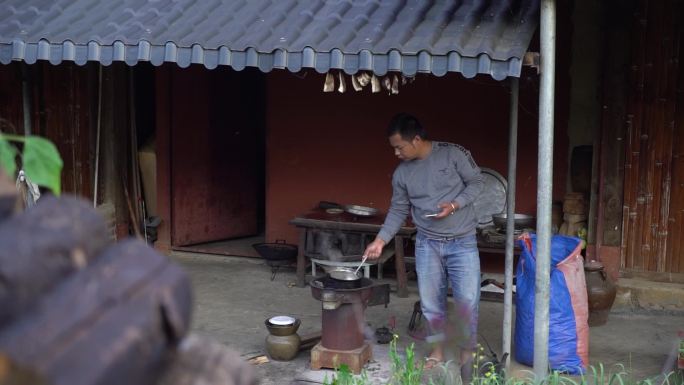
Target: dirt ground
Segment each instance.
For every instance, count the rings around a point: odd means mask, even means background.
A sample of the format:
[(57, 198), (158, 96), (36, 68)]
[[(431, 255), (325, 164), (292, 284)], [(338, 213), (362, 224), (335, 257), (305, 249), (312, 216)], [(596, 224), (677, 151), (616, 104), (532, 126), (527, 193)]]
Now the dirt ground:
[[(193, 281), (195, 301), (192, 331), (212, 338), (239, 352), (245, 359), (266, 354), (264, 341), (267, 334), (264, 322), (267, 318), (277, 315), (291, 315), (301, 319), (300, 335), (320, 329), (321, 303), (312, 298), (310, 288), (293, 287), (294, 269), (281, 269), (271, 282), (271, 270), (260, 259), (183, 253), (174, 253), (171, 258), (183, 265)], [(608, 323), (603, 326), (590, 328), (590, 361), (592, 365), (602, 364), (608, 370), (616, 370), (614, 364), (622, 364), (638, 379), (659, 374), (673, 346), (678, 330), (684, 330), (684, 317), (679, 314), (625, 313), (611, 313)], [(399, 298), (391, 294), (389, 307), (377, 306), (366, 309), (366, 319), (372, 329), (388, 325), (391, 319), (395, 320), (399, 351), (413, 343), (420, 358), (427, 352), (427, 346), (423, 342), (414, 340), (406, 332), (414, 304), (418, 299), (415, 282), (410, 282), (409, 298)], [(264, 384), (320, 383), (328, 371), (309, 371), (309, 351), (301, 351), (294, 360), (286, 362), (271, 361), (254, 367)], [(481, 301), (479, 333), (486, 338), (495, 352), (500, 354), (503, 317), (503, 304), (498, 302)], [(377, 384), (386, 381), (390, 368), (387, 345), (374, 345), (374, 362), (367, 366), (367, 370)], [(516, 375), (525, 375), (525, 371), (533, 369), (517, 363), (514, 358), (511, 362), (511, 371)]]

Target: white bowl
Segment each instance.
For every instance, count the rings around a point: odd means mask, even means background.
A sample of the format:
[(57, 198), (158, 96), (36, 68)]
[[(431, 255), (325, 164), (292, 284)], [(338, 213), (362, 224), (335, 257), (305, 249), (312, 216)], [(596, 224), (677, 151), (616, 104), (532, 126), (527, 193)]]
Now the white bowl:
[(274, 325), (283, 325), (281, 326), (287, 325), (291, 325), (295, 323), (295, 318), (288, 316), (276, 316), (269, 319), (269, 322)]

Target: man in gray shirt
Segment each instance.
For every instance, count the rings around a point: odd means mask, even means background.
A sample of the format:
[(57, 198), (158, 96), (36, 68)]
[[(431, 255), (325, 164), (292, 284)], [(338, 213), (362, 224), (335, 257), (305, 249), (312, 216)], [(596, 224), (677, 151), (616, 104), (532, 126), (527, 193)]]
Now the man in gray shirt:
[[(448, 330), (456, 333), (460, 352), (462, 380), (466, 383), (472, 378), (472, 357), (477, 344), (477, 328), (480, 287), (480, 264), (475, 233), (477, 222), (472, 203), (483, 189), (483, 179), (479, 169), (468, 151), (459, 145), (428, 140), (425, 131), (415, 117), (403, 113), (395, 116), (389, 124), (387, 135), (395, 154), (402, 162), (397, 166), (392, 179), (393, 193), (391, 205), (384, 223), (375, 240), (368, 245), (364, 253), (371, 259), (379, 258), (384, 246), (393, 238), (410, 212), (413, 220), (418, 229), (415, 252), (418, 283), (422, 311), (428, 322), (429, 334), (425, 340), (433, 344), (431, 353), (424, 364), (427, 369), (444, 360), (444, 343)], [(453, 323), (447, 323), (447, 307), (446, 300), (448, 283), (451, 284), (457, 316)]]

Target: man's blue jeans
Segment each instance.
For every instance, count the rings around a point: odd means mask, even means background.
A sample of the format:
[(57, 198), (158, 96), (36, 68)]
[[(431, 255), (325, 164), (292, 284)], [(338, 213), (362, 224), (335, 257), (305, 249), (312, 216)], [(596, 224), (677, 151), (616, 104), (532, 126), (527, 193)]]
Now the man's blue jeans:
[[(428, 322), (428, 331), (427, 342), (441, 342), (446, 340), (447, 333), (453, 331), (456, 335), (459, 347), (463, 349), (474, 349), (477, 344), (477, 335), (478, 313), (480, 294), (480, 263), (476, 235), (453, 238), (431, 238), (419, 232), (416, 238), (415, 253), (419, 292), (423, 314)], [(447, 323), (447, 284), (451, 284), (456, 313), (456, 318)]]

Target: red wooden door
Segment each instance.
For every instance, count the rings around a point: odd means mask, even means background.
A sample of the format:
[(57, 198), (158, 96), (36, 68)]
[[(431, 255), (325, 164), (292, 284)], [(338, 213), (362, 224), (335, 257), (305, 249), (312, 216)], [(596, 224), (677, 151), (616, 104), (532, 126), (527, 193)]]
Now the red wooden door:
[(180, 246), (253, 235), (257, 234), (258, 212), (258, 189), (260, 185), (258, 139), (257, 130), (249, 116), (249, 98), (243, 97), (250, 78), (226, 68), (208, 70), (201, 66), (192, 66), (186, 69), (174, 68), (171, 78), (171, 108), (170, 112), (171, 136), (171, 174), (172, 246)]

